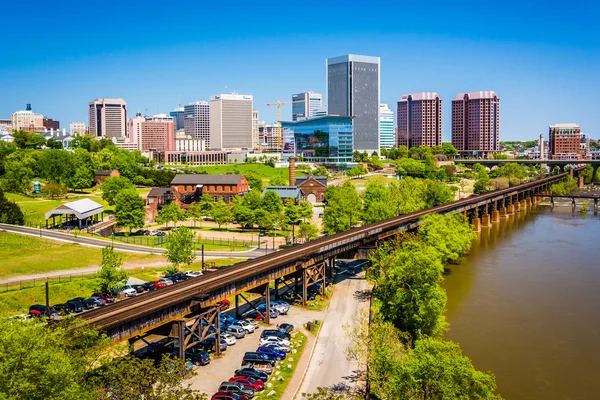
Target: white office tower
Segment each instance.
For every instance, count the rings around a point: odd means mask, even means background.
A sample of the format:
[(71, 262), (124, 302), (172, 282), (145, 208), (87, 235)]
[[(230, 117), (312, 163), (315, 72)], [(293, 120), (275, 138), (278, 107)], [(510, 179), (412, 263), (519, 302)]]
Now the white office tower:
[(198, 139), (204, 140), (207, 147), (211, 148), (210, 137), (210, 107), (208, 102), (204, 101), (197, 101), (184, 106), (184, 127), (185, 135)]
[(104, 137), (107, 138), (123, 138), (127, 137), (127, 104), (122, 98), (100, 98), (94, 100), (89, 103), (88, 118), (89, 134), (98, 138)]
[(315, 114), (322, 109), (323, 105), (322, 94), (309, 91), (292, 95), (292, 120), (296, 121), (300, 119), (316, 116)]
[(253, 145), (253, 134), (252, 129), (253, 111), (252, 113), (253, 97), (250, 95), (226, 94), (211, 96), (210, 101), (210, 146), (211, 150), (235, 149), (251, 149)]

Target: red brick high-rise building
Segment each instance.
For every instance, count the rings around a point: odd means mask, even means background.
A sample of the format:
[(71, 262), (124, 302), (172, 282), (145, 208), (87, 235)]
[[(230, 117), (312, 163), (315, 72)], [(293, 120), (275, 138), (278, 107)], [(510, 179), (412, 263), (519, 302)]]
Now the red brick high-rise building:
[(479, 92), (459, 93), (452, 102), (452, 143), (461, 157), (471, 157), (484, 158), (493, 153), (499, 151), (500, 137), (500, 100), (494, 91), (480, 91)]
[(579, 160), (585, 157), (584, 156), (581, 146), (581, 128), (575, 124), (556, 124), (549, 126), (549, 158), (552, 160)]
[(408, 148), (422, 145), (429, 146), (441, 146), (442, 142), (442, 101), (438, 94), (433, 92), (425, 92), (421, 93), (403, 95), (401, 99), (397, 104), (397, 146), (406, 145)]

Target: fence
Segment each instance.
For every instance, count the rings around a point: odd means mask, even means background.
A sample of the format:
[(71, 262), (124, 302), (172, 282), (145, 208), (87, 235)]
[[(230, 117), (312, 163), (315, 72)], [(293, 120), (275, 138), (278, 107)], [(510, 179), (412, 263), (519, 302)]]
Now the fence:
[[(243, 240), (235, 238), (231, 239), (213, 238), (207, 237), (202, 237), (194, 240), (195, 248), (200, 248), (202, 244), (216, 247), (233, 248), (251, 248), (256, 244), (249, 240)], [(168, 236), (128, 236), (114, 235), (113, 239), (120, 242), (137, 245), (152, 247), (164, 247), (168, 240)]]
[(87, 273), (69, 274), (36, 278), (9, 282), (0, 283), (0, 293), (15, 290), (19, 290), (37, 287), (43, 287), (47, 281), (50, 284), (56, 284), (80, 280), (85, 280), (94, 278), (97, 272), (89, 272)]

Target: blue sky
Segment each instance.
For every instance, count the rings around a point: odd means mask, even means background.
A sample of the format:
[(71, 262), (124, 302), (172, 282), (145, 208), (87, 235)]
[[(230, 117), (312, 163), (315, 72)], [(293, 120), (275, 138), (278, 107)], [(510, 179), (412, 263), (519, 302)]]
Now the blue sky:
[[(427, 2), (371, 1), (186, 2), (122, 1), (83, 2), (71, 0), (54, 2), (33, 0), (26, 3), (30, 13), (25, 16), (22, 3), (12, 0), (2, 6), (3, 15), (0, 38), (0, 119), (32, 102), (33, 110), (61, 121), (62, 128), (72, 121), (87, 121), (87, 103), (96, 97), (123, 97), (132, 115), (137, 111), (152, 113), (171, 111), (177, 104), (207, 99), (214, 94), (234, 91), (252, 95), (261, 120), (275, 122), (277, 112), (264, 104), (280, 99), (289, 101), (292, 93), (311, 89), (325, 94), (325, 58), (351, 53), (381, 56), (381, 101), (394, 109), (402, 94), (425, 91), (438, 91), (444, 102), (444, 140), (450, 140), (451, 100), (461, 91), (494, 90), (501, 99), (501, 140), (534, 139), (552, 123), (575, 122), (594, 138), (600, 138), (599, 100), (600, 78), (600, 24), (596, 23), (600, 7), (591, 1), (543, 2), (504, 1), (500, 2), (431, 0)], [(282, 108), (283, 119), (290, 119), (291, 107)]]

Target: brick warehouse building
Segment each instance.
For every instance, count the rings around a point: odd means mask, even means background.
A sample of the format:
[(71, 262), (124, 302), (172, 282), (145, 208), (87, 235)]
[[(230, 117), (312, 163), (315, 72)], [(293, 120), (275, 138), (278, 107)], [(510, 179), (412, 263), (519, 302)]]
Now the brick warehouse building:
[(549, 158), (553, 160), (579, 160), (585, 157), (581, 149), (581, 128), (575, 124), (557, 124), (549, 126)]
[(222, 200), (226, 203), (230, 203), (235, 195), (244, 196), (249, 190), (248, 182), (244, 176), (239, 174), (224, 174), (220, 175), (198, 174), (177, 174), (172, 181), (170, 187), (181, 195), (182, 203), (187, 204), (199, 201), (200, 197), (205, 194), (211, 195), (214, 201)]

